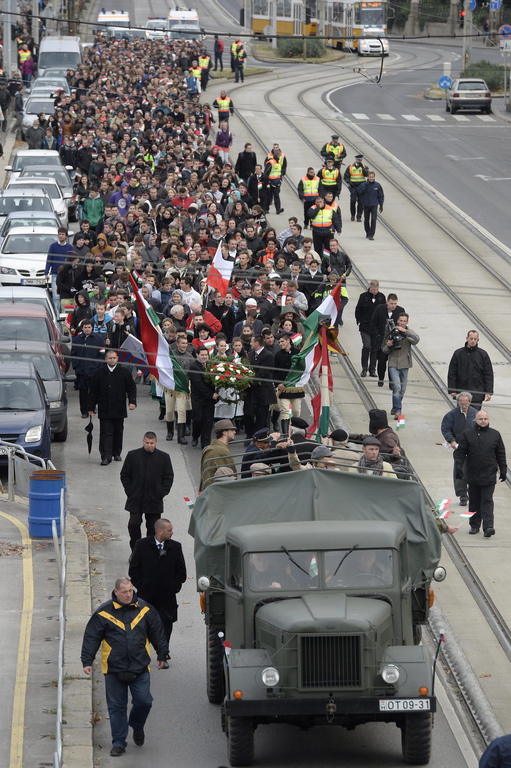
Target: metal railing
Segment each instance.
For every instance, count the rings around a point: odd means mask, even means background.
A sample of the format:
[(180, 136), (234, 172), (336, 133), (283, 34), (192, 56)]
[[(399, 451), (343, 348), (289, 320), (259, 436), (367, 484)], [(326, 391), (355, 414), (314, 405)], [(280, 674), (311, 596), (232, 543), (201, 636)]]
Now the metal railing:
[(0, 455), (7, 455), (8, 479), (8, 492), (7, 501), (14, 501), (16, 486), (16, 476), (14, 458), (17, 455), (31, 463), (34, 462), (41, 465), (42, 469), (56, 469), (51, 461), (29, 453), (21, 446), (0, 439)]
[(65, 531), (66, 505), (66, 491), (62, 488), (60, 500), (60, 538), (58, 534), (56, 521), (52, 519), (52, 536), (55, 550), (60, 591), (59, 612), (59, 639), (57, 665), (58, 672), (57, 679), (57, 705), (55, 737), (56, 745), (53, 761), (53, 768), (62, 768), (62, 741), (63, 707), (64, 659), (64, 650), (66, 617), (65, 612), (67, 558), (66, 550)]

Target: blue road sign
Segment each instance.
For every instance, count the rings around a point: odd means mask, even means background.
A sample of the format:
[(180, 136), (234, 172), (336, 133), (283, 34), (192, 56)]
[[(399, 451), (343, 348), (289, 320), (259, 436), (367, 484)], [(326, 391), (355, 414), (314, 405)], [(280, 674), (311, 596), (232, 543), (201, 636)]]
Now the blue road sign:
[(491, 0), (490, 5), (490, 10), (500, 10), (501, 8), (501, 0)]
[(443, 89), (449, 89), (452, 84), (452, 79), (447, 76), (443, 76), (439, 79), (438, 83), (439, 87)]
[(473, 11), (476, 9), (477, 5), (476, 0), (471, 0), (470, 3), (470, 10)]
[(499, 28), (499, 35), (501, 39), (506, 39), (511, 38), (511, 25), (507, 24), (503, 25)]

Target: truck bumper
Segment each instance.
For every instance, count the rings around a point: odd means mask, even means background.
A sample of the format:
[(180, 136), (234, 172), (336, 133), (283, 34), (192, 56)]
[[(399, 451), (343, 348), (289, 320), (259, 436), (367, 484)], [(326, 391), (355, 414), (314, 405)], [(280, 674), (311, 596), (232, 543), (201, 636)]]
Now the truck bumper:
[(270, 698), (258, 700), (226, 700), (224, 706), (226, 715), (233, 717), (273, 718), (306, 717), (324, 717), (327, 712), (332, 710), (332, 701), (335, 706), (335, 716), (369, 716), (369, 719), (394, 720), (401, 715), (436, 711), (436, 697), (424, 697), (416, 701), (429, 701), (429, 709), (415, 710), (384, 711), (380, 710), (380, 700), (392, 701), (392, 698), (364, 697), (333, 697), (316, 699), (282, 699)]

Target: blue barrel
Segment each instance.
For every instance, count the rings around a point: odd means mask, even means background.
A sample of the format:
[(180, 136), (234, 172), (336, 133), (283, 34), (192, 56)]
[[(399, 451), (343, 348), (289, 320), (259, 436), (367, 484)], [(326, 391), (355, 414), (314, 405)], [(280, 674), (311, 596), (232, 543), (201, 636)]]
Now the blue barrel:
[(31, 538), (40, 539), (47, 539), (52, 537), (52, 520), (56, 521), (58, 534), (60, 537), (60, 508), (61, 492), (65, 487), (65, 472), (56, 470), (38, 470), (31, 475), (29, 481), (29, 534)]

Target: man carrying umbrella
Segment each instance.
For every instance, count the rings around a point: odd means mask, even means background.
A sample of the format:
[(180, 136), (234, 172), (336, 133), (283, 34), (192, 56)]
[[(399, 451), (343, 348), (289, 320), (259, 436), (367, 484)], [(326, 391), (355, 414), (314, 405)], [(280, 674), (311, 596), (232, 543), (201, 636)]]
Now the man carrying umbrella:
[(126, 399), (129, 404), (129, 410), (134, 410), (136, 406), (136, 385), (128, 368), (118, 365), (118, 353), (114, 350), (107, 350), (105, 357), (105, 365), (98, 368), (91, 378), (89, 390), (88, 413), (92, 415), (97, 405), (100, 430), (99, 448), (102, 466), (110, 464), (112, 460), (121, 462), (121, 457), (123, 438), (124, 420), (127, 416)]

